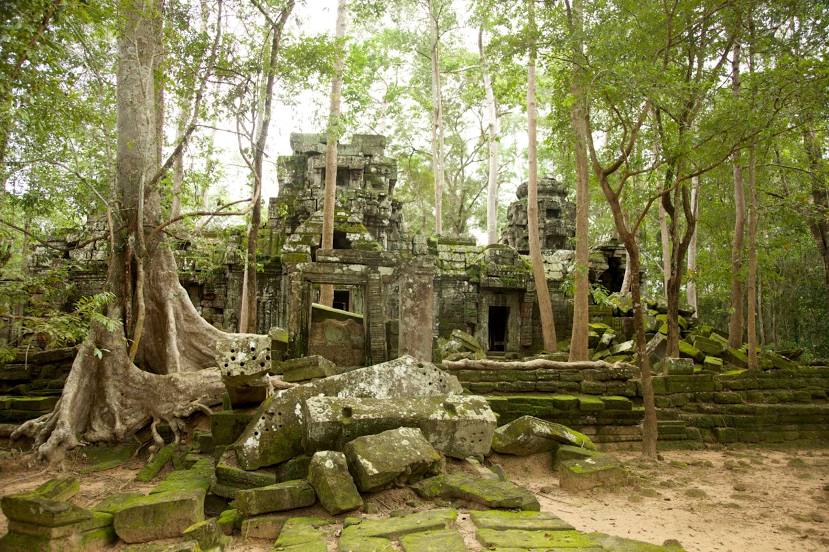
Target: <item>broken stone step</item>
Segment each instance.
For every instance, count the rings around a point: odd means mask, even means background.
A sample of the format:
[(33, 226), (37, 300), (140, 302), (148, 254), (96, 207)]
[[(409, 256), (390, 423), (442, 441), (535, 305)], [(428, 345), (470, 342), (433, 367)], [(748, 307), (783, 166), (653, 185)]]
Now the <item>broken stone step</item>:
[(601, 454), (589, 458), (569, 460), (560, 462), (558, 466), (560, 488), (570, 491), (578, 491), (585, 490), (600, 486), (610, 486), (624, 483), (626, 476), (622, 464), (613, 456), (606, 454)]
[(432, 499), (436, 498), (457, 499), (468, 501), (490, 508), (514, 509), (540, 511), (540, 505), (536, 497), (528, 490), (509, 481), (505, 481), (473, 478), (462, 474), (450, 474), (435, 477), (418, 482), (412, 486), (416, 493), (423, 498)]
[(404, 535), (421, 531), (446, 529), (454, 523), (457, 517), (457, 510), (450, 508), (441, 508), (443, 509), (428, 510), (402, 516), (383, 519), (365, 519), (359, 520), (355, 523), (344, 528), (342, 534), (343, 539), (370, 538), (382, 538), (387, 539), (398, 538)]
[(296, 509), (311, 506), (316, 502), (316, 495), (312, 486), (306, 480), (294, 480), (263, 487), (243, 490), (239, 491), (233, 506), (239, 510), (245, 516)]
[(345, 456), (348, 460), (348, 464), (355, 476), (357, 487), (363, 492), (373, 492), (393, 484), (403, 485), (428, 477), (440, 474), (443, 470), (443, 458), (425, 438), (419, 428), (400, 427), (373, 435), (360, 437), (346, 444), (344, 448)]
[(308, 479), (323, 507), (328, 513), (335, 515), (356, 509), (363, 505), (363, 501), (351, 475), (346, 457), (343, 453), (332, 451), (323, 451), (315, 453), (310, 464)]
[(476, 527), (484, 529), (506, 530), (510, 529), (531, 530), (574, 530), (572, 526), (554, 515), (544, 512), (534, 512), (524, 511), (516, 512), (493, 510), (487, 511), (470, 511), (471, 518)]

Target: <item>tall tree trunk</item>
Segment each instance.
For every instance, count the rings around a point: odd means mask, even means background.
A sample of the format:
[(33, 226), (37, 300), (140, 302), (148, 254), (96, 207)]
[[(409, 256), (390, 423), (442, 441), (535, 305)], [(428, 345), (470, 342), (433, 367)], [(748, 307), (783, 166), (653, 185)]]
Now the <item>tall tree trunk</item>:
[(589, 291), (589, 231), (588, 226), (589, 204), (589, 172), (586, 139), (587, 129), (583, 69), (585, 62), (582, 43), (583, 23), (583, 8), (581, 0), (573, 0), (571, 14), (571, 37), (573, 61), (571, 75), (571, 92), (574, 99), (570, 107), (571, 123), (574, 140), (576, 179), (576, 214), (573, 314), (569, 361), (580, 361), (588, 359)]
[[(733, 172), (735, 209), (735, 222), (731, 256), (731, 282), (729, 332), (728, 341), (730, 346), (736, 348), (742, 344), (744, 329), (744, 276), (743, 272), (745, 209), (745, 194), (741, 163), (741, 155), (739, 151), (734, 154)], [(740, 95), (740, 67), (741, 45), (738, 39), (733, 46), (732, 75), (732, 90), (735, 97)]]
[(622, 285), (620, 291), (620, 293), (624, 295), (630, 293), (631, 285), (632, 273), (630, 263), (630, 256), (626, 248), (625, 253), (626, 262)]
[(497, 216), (498, 194), (499, 187), (498, 178), (499, 134), (500, 133), (496, 102), (483, 41), (484, 29), (482, 25), (479, 30), (478, 41), (483, 84), (486, 96), (488, 145), (488, 174), (487, 197), (487, 231), (488, 245), (496, 244), (498, 240), (497, 227)]
[[(748, 241), (747, 246), (748, 260), (748, 269), (746, 289), (747, 319), (748, 368), (752, 370), (759, 370), (757, 323), (757, 289), (758, 269), (757, 238), (759, 219), (759, 204), (756, 183), (756, 144), (752, 143), (749, 149), (748, 174), (747, 186), (749, 197)], [(752, 78), (754, 75), (754, 52), (755, 46), (753, 21), (749, 17), (750, 42), (748, 60), (749, 73)], [(752, 98), (754, 95), (754, 86), (752, 82), (751, 90)]]
[(285, 24), (293, 9), (294, 1), (290, 0), (281, 12), (279, 18), (274, 21), (267, 15), (270, 25), (271, 42), (268, 54), (268, 62), (265, 68), (266, 78), (258, 126), (253, 146), (254, 153), (253, 164), (253, 192), (251, 202), (251, 212), (247, 237), (247, 243), (244, 266), (241, 307), (239, 321), (239, 332), (250, 333), (255, 331), (257, 320), (257, 257), (258, 233), (261, 222), (261, 197), (264, 156), (272, 110), (273, 92), (278, 65), (282, 34)]
[(557, 344), (553, 310), (544, 268), (539, 235), (538, 203), (537, 192), (537, 117), (536, 94), (536, 62), (537, 54), (535, 42), (536, 29), (535, 25), (534, 0), (528, 0), (528, 25), (531, 34), (529, 52), (527, 102), (528, 122), (528, 195), (527, 204), (529, 243), (529, 249), (533, 275), (538, 301), (544, 350), (552, 352), (557, 352)]
[[(694, 311), (693, 318), (699, 318), (696, 278), (697, 274), (697, 238), (698, 230), (696, 226), (691, 236), (687, 258), (687, 264), (688, 280), (686, 286), (687, 301)], [(699, 212), (699, 177), (693, 177), (692, 181), (691, 196), (691, 208), (695, 218), (698, 220)]]
[(444, 157), (444, 129), (440, 67), (440, 16), (435, 0), (429, 0), (428, 4), (431, 29), (431, 47), (430, 51), (432, 91), (432, 165), (434, 176), (435, 214), (435, 232), (438, 236), (443, 233), (442, 220), (442, 198), (445, 180)]
[[(329, 118), (328, 123), (326, 147), (326, 165), (323, 210), (322, 249), (333, 249), (333, 244), (335, 213), (335, 196), (336, 196), (338, 141), (341, 132), (340, 125), (340, 115), (341, 93), (343, 80), (344, 48), (342, 42), (345, 36), (347, 21), (347, 11), (346, 0), (339, 0), (338, 4), (335, 37), (337, 44), (337, 50), (334, 63), (334, 73), (331, 85)], [(321, 284), (319, 302), (326, 306), (333, 307), (334, 289), (333, 284)]]
[(829, 302), (829, 184), (827, 178), (829, 171), (818, 142), (813, 120), (809, 119), (806, 123), (802, 134), (804, 147), (809, 163), (813, 212), (808, 221), (809, 227), (821, 258), (824, 270), (824, 282), (827, 302)]
[[(40, 457), (52, 461), (61, 460), (64, 451), (83, 442), (122, 440), (150, 422), (167, 421), (178, 438), (182, 424), (181, 419), (219, 400), (224, 390), (218, 371), (212, 368), (215, 342), (224, 335), (201, 318), (178, 280), (174, 257), (162, 234), (154, 230), (161, 222), (161, 204), (158, 186), (145, 186), (159, 171), (156, 117), (157, 102), (153, 65), (161, 45), (157, 35), (160, 2), (156, 0), (121, 0), (119, 4), (117, 91), (117, 169), (113, 192), (117, 207), (112, 213), (116, 245), (111, 252), (106, 286), (117, 298), (107, 306), (108, 325), (95, 322), (78, 352), (60, 398), (52, 413), (22, 424), (11, 437), (31, 436)], [(139, 305), (133, 335), (127, 336), (124, 331), (130, 310)], [(128, 351), (128, 336), (139, 350), (142, 368), (133, 363)]]

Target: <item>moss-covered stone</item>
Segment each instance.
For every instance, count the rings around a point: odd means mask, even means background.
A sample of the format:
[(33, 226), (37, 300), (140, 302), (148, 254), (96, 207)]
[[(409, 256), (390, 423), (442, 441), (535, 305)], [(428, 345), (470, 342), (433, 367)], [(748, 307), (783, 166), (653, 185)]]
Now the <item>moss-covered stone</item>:
[(467, 549), (465, 544), (463, 538), (457, 530), (444, 529), (443, 530), (419, 532), (407, 535), (400, 538), (400, 544), (405, 552), (466, 552)]
[(589, 533), (588, 536), (594, 541), (601, 545), (603, 550), (610, 552), (684, 552), (683, 548), (677, 544), (657, 545), (635, 540), (618, 537), (600, 533)]
[(492, 448), (497, 452), (510, 454), (525, 455), (554, 450), (561, 444), (567, 444), (587, 448), (592, 450), (596, 448), (593, 442), (585, 435), (560, 424), (529, 416), (523, 416), (497, 429), (493, 438)]
[(602, 550), (598, 542), (587, 534), (572, 530), (538, 531), (509, 529), (501, 531), (492, 529), (477, 529), (476, 534), (477, 539), (484, 547), (497, 548), (548, 549), (576, 549), (580, 550), (592, 548), (596, 550)]
[(395, 552), (398, 550), (390, 539), (378, 537), (368, 537), (344, 532), (338, 543), (338, 552)]
[(590, 458), (600, 454), (600, 452), (582, 447), (567, 445), (563, 445), (558, 448), (554, 457), (554, 463), (556, 466), (560, 463), (569, 460), (578, 460)]
[(484, 529), (507, 530), (511, 529), (530, 530), (573, 530), (572, 526), (552, 514), (544, 512), (530, 512), (524, 511), (516, 512), (493, 510), (477, 511), (470, 512), (471, 518), (476, 527)]
[(612, 456), (605, 454), (601, 454), (590, 458), (569, 460), (560, 462), (558, 466), (560, 488), (570, 491), (579, 491), (593, 488), (599, 486), (616, 485), (625, 481), (625, 472), (620, 462)]
[(363, 520), (359, 523), (343, 528), (342, 537), (379, 537), (388, 539), (395, 538), (408, 534), (421, 531), (445, 529), (453, 524), (457, 517), (457, 511), (450, 508), (441, 508), (443, 509), (428, 510), (402, 516), (383, 519), (369, 520)]
[(274, 545), (273, 551), (294, 552), (326, 552), (326, 538), (324, 533), (317, 529), (331, 522), (319, 518), (303, 517), (300, 518), (291, 518), (285, 522), (279, 536)]
[(3, 512), (8, 519), (26, 523), (52, 527), (85, 521), (92, 517), (92, 512), (64, 501), (45, 498), (35, 493), (25, 493), (21, 494), (4, 496), (0, 502)]
[(203, 503), (205, 494), (203, 490), (190, 490), (186, 491), (170, 491), (127, 499), (125, 504), (121, 505), (114, 514), (113, 525), (118, 536), (127, 543), (138, 543), (161, 539), (181, 536), (183, 531), (195, 523), (204, 519)]
[(234, 505), (243, 515), (248, 516), (265, 513), (289, 510), (311, 506), (316, 502), (316, 496), (313, 488), (306, 480), (294, 480), (267, 486), (243, 490), (238, 493)]
[(240, 530), (241, 536), (245, 539), (253, 538), (264, 539), (276, 539), (279, 535), (285, 523), (291, 516), (287, 514), (268, 514), (266, 515), (250, 517), (242, 521)]
[(136, 476), (136, 480), (142, 482), (148, 482), (155, 478), (158, 474), (171, 460), (175, 451), (175, 445), (171, 443), (164, 446), (155, 453), (155, 454), (139, 472)]
[(211, 415), (211, 433), (213, 437), (214, 445), (228, 445), (234, 443), (242, 433), (252, 418), (251, 414), (234, 411), (226, 411), (216, 412)]
[(346, 457), (342, 452), (328, 451), (322, 451), (316, 453), (311, 460), (308, 479), (323, 507), (328, 513), (335, 515), (356, 509), (363, 505), (363, 501), (349, 471)]
[(183, 535), (186, 539), (196, 542), (202, 550), (216, 551), (217, 552), (223, 550), (230, 542), (230, 538), (226, 536), (220, 527), (217, 518), (212, 518), (200, 521), (192, 525), (184, 530)]
[(64, 525), (54, 526), (47, 526), (11, 520), (8, 523), (8, 531), (15, 532), (23, 534), (46, 537), (50, 539), (55, 539), (69, 536), (112, 525), (113, 518), (112, 514), (101, 512), (92, 512), (92, 516), (84, 520)]
[(452, 474), (439, 476), (422, 481), (412, 486), (418, 495), (424, 498), (437, 498), (458, 499), (480, 504), (489, 508), (497, 508), (530, 510), (539, 511), (540, 506), (535, 496), (526, 489), (508, 481), (497, 481), (486, 479), (478, 479), (460, 474)]
[(80, 470), (81, 473), (92, 473), (112, 469), (121, 465), (133, 457), (137, 446), (131, 444), (122, 444), (118, 445), (98, 445), (86, 447), (82, 450), (89, 463)]
[(280, 464), (274, 469), (276, 482), (281, 482), (298, 479), (304, 479), (308, 476), (311, 459), (310, 455), (299, 455)]
[(705, 353), (700, 350), (693, 345), (684, 340), (679, 340), (679, 351), (681, 357), (689, 358), (701, 363), (703, 362), (705, 357)]

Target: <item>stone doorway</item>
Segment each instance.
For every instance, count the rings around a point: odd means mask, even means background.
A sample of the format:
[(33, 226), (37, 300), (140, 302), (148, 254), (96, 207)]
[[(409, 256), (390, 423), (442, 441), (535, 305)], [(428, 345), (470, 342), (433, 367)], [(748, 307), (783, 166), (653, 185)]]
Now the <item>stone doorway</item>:
[(489, 344), (489, 350), (495, 352), (505, 352), (508, 338), (508, 325), (510, 308), (506, 306), (497, 306), (491, 305), (488, 312)]

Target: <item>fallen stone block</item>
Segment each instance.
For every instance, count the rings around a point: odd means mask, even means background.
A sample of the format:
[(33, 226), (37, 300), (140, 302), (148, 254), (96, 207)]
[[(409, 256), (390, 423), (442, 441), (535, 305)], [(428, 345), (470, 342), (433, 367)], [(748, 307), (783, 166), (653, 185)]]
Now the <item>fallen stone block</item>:
[(278, 537), (285, 523), (291, 516), (284, 514), (270, 514), (247, 518), (242, 521), (240, 533), (243, 539), (250, 539), (250, 538), (275, 540)]
[(701, 363), (703, 362), (706, 355), (699, 349), (693, 345), (684, 340), (679, 340), (679, 351), (681, 357), (689, 358)]
[(150, 494), (181, 491), (199, 491), (206, 494), (213, 482), (215, 468), (212, 459), (204, 458), (197, 461), (190, 469), (184, 470), (175, 470), (168, 473), (164, 479), (150, 491)]
[(698, 335), (693, 339), (693, 345), (706, 355), (715, 356), (720, 356), (725, 349), (724, 344), (712, 339)]
[(314, 454), (309, 467), (308, 481), (314, 489), (321, 504), (328, 513), (335, 515), (359, 508), (363, 505), (363, 501), (349, 472), (346, 457), (343, 453), (332, 451), (322, 451)]
[(211, 416), (211, 433), (213, 437), (214, 446), (227, 445), (233, 444), (243, 432), (250, 422), (252, 418), (252, 414), (233, 411), (222, 411), (220, 412), (214, 412)]
[(257, 404), (266, 398), (269, 389), (268, 372), (271, 368), (271, 339), (268, 335), (246, 334), (230, 334), (217, 342), (215, 360), (222, 376), (222, 380), (227, 390), (232, 406), (240, 406), (248, 404)]
[(455, 458), (482, 457), (489, 453), (496, 422), (495, 416), (484, 397), (450, 395), (448, 396), (406, 397), (386, 399), (316, 397), (310, 398), (305, 402), (306, 436), (305, 444), (309, 451), (325, 448), (340, 449), (348, 442), (365, 435), (370, 435), (401, 427), (418, 428), (429, 443), (444, 454)]
[(609, 486), (621, 484), (625, 481), (625, 472), (621, 463), (615, 458), (606, 454), (578, 460), (567, 460), (558, 464), (559, 484), (562, 489), (570, 491), (578, 491), (585, 490), (600, 486)]
[(403, 485), (428, 477), (441, 474), (443, 466), (443, 458), (425, 438), (419, 428), (401, 427), (372, 435), (360, 437), (346, 444), (344, 448), (345, 456), (352, 471), (355, 475), (357, 486), (362, 492), (373, 492), (393, 484)]
[(295, 480), (257, 488), (240, 490), (233, 505), (244, 515), (248, 516), (265, 513), (289, 510), (311, 506), (316, 502), (316, 496), (313, 488), (306, 480)]
[(555, 450), (562, 444), (575, 446), (595, 450), (595, 446), (588, 436), (559, 424), (530, 416), (523, 416), (496, 429), (492, 442), (492, 449), (500, 453), (518, 455), (527, 455)]
[(405, 552), (466, 552), (467, 549), (463, 538), (457, 530), (443, 529), (443, 530), (419, 532), (406, 535), (400, 538), (400, 544)]
[(344, 369), (340, 369), (331, 361), (319, 355), (311, 355), (303, 357), (283, 361), (280, 366), (284, 381), (289, 382), (300, 382), (337, 375), (344, 372)]
[(580, 460), (594, 457), (595, 456), (604, 454), (595, 450), (569, 445), (563, 445), (558, 448), (554, 457), (554, 465), (556, 466), (561, 462), (569, 460)]
[[(308, 398), (321, 395), (345, 398), (370, 397), (381, 399), (404, 397), (422, 397), (451, 394), (459, 394), (464, 391), (456, 378), (438, 369), (432, 364), (419, 361), (410, 356), (403, 356), (398, 359), (318, 380), (279, 392), (263, 402), (234, 446), (239, 466), (248, 470), (283, 462), (304, 452), (303, 442), (305, 419), (303, 412), (303, 404)], [(327, 445), (312, 450), (331, 449)], [(214, 430), (214, 438), (218, 444), (218, 438)], [(350, 440), (360, 435), (353, 435)]]
[(711, 356), (706, 356), (704, 360), (703, 365), (705, 369), (712, 370), (717, 372), (721, 372), (723, 370), (724, 364), (722, 359), (717, 357)]
[(662, 360), (656, 370), (661, 372), (666, 375), (691, 375), (694, 371), (694, 360), (691, 358), (685, 358), (667, 357)]
[(282, 482), (297, 479), (306, 479), (308, 475), (310, 466), (311, 456), (303, 454), (295, 457), (287, 461), (276, 466), (274, 470), (276, 482)]
[(236, 509), (226, 509), (220, 513), (217, 519), (217, 523), (221, 531), (226, 535), (231, 535), (236, 530), (240, 529), (244, 518), (242, 514)]
[(555, 531), (562, 530), (573, 530), (572, 526), (550, 513), (525, 511), (514, 512), (508, 511), (488, 510), (486, 511), (474, 511), (470, 512), (471, 519), (477, 528), (485, 529), (504, 530), (514, 529), (523, 530)]
[(0, 538), (0, 549), (4, 552), (85, 552), (109, 549), (111, 545), (117, 541), (117, 537), (111, 525), (76, 532), (59, 537), (52, 537), (44, 535), (35, 535), (23, 533), (10, 529), (8, 533)]
[(64, 525), (54, 526), (46, 526), (13, 520), (8, 521), (8, 531), (22, 534), (48, 538), (53, 540), (71, 536), (97, 529), (111, 526), (113, 522), (113, 515), (103, 512), (92, 512), (92, 516), (84, 520)]
[(203, 490), (161, 492), (145, 496), (130, 498), (118, 508), (113, 517), (113, 525), (119, 538), (128, 543), (141, 543), (166, 538), (180, 537), (185, 529), (204, 519), (203, 505), (205, 494)]
[(85, 521), (92, 517), (92, 512), (64, 501), (45, 498), (34, 493), (21, 494), (4, 496), (0, 502), (4, 514), (9, 520), (50, 527), (60, 526)]
[(184, 538), (197, 543), (202, 550), (214, 552), (218, 552), (223, 550), (230, 544), (231, 540), (221, 529), (216, 518), (211, 518), (196, 523), (184, 530), (183, 534)]
[(438, 476), (420, 481), (412, 486), (416, 493), (423, 498), (432, 499), (437, 498), (458, 499), (482, 505), (489, 508), (514, 509), (540, 511), (540, 504), (534, 495), (526, 489), (509, 481), (497, 481), (485, 479), (477, 479), (461, 474), (451, 474)]
[(685, 552), (684, 548), (677, 543), (671, 543), (667, 542), (661, 546), (641, 541), (614, 536), (595, 532), (587, 534), (592, 541), (596, 542), (602, 546), (601, 550), (617, 552)]

